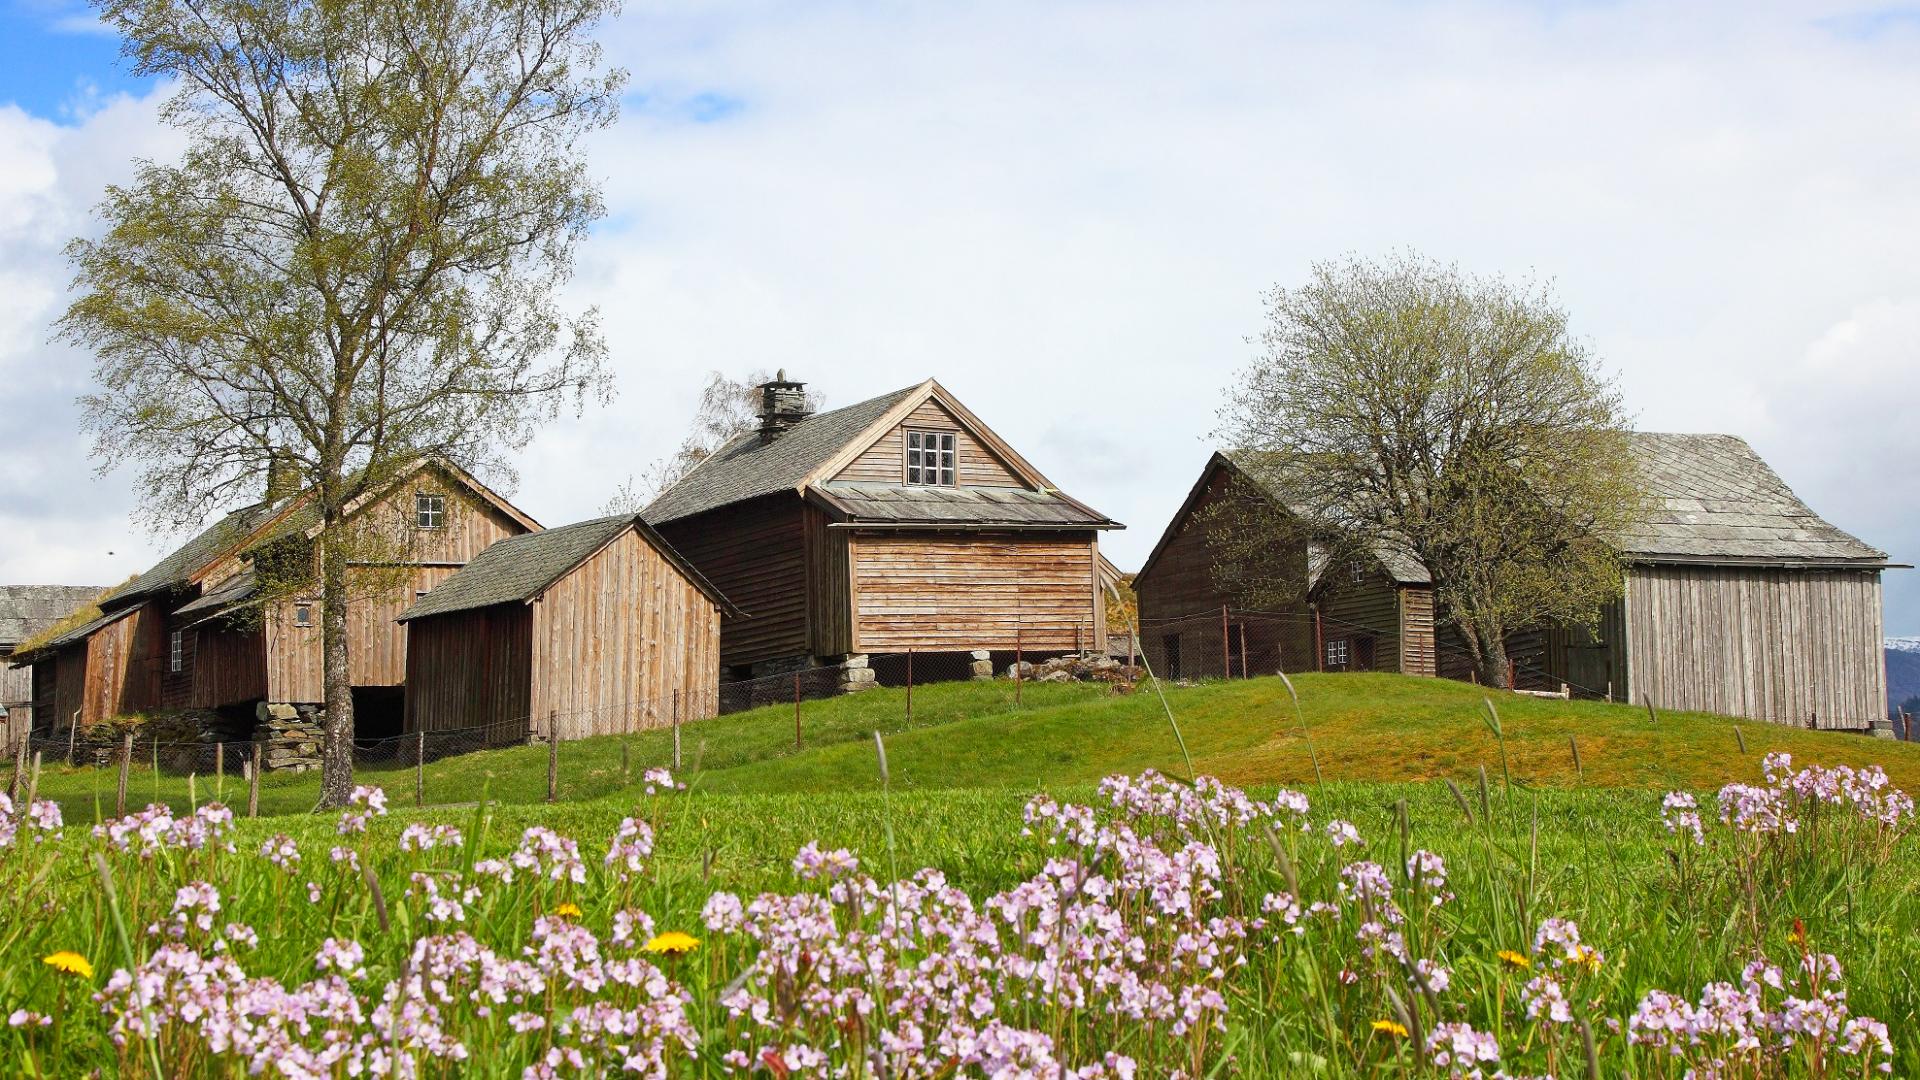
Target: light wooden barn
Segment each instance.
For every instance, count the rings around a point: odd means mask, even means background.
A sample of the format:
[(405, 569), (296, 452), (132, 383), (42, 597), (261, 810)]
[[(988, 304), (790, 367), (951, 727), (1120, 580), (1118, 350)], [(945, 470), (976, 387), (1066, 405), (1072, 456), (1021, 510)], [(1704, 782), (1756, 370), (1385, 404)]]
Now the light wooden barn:
[[(0, 587), (0, 749), (10, 754), (15, 744), (29, 737), (35, 722), (31, 665), (9, 663), (18, 649), (78, 609), (91, 604), (104, 590), (99, 586), (16, 585)], [(52, 704), (47, 703), (45, 722), (51, 724)]]
[(407, 627), (407, 730), (429, 732), (484, 728), (486, 741), (497, 744), (553, 732), (563, 739), (614, 734), (712, 715), (716, 712), (722, 618), (733, 611), (726, 598), (636, 515), (593, 520), (501, 541), (421, 598), (399, 618)]
[(1060, 653), (1105, 649), (1106, 633), (1099, 532), (1121, 526), (1066, 495), (938, 383), (931, 381), (818, 415), (808, 413), (800, 382), (765, 383), (760, 429), (732, 439), (647, 507), (643, 516), (746, 613), (723, 628), (720, 662), (732, 678), (746, 678), (862, 655), (994, 652)]

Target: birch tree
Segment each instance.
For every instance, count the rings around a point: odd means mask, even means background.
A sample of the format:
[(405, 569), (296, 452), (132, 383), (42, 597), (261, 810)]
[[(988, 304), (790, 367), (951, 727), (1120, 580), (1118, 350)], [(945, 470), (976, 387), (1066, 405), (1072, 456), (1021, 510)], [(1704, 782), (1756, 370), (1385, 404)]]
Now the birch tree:
[(321, 605), (326, 719), (322, 805), (341, 805), (352, 789), (353, 711), (346, 630), (351, 530), (337, 528), (349, 509), (423, 455), (497, 475), (543, 420), (611, 394), (594, 311), (567, 312), (559, 299), (578, 245), (603, 207), (582, 155), (582, 137), (613, 122), (625, 73), (605, 66), (591, 34), (618, 9), (614, 0), (98, 0), (100, 19), (120, 35), (133, 71), (176, 84), (163, 116), (187, 137), (178, 162), (140, 161), (130, 185), (110, 188), (97, 209), (104, 233), (70, 245), (77, 296), (58, 327), (64, 338), (94, 354), (96, 385), (81, 401), (102, 468), (129, 467), (138, 474), (143, 517), (156, 526), (183, 525), (252, 496), (275, 460), (296, 467), (321, 530), (312, 556)]

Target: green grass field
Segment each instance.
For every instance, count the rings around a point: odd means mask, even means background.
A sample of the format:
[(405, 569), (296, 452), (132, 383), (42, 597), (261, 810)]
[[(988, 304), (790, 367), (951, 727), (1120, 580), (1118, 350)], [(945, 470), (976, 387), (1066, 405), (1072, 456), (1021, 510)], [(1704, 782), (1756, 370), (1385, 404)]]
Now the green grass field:
[[(1755, 949), (1790, 958), (1798, 919), (1810, 945), (1844, 965), (1851, 1008), (1891, 1025), (1894, 1075), (1920, 1075), (1920, 858), (1907, 838), (1884, 859), (1804, 857), (1754, 888), (1737, 857), (1686, 865), (1660, 822), (1660, 795), (1671, 788), (1710, 794), (1724, 782), (1759, 782), (1762, 755), (1784, 749), (1801, 765), (1883, 765), (1897, 787), (1920, 791), (1920, 749), (1861, 737), (1740, 724), (1744, 754), (1728, 719), (1498, 696), (1504, 739), (1495, 739), (1474, 687), (1381, 675), (1307, 676), (1296, 680), (1305, 726), (1278, 678), (1167, 689), (1196, 770), (1269, 797), (1277, 784), (1307, 793), (1315, 826), (1345, 818), (1370, 840), (1364, 853), (1303, 839), (1296, 869), (1277, 866), (1258, 843), (1235, 846), (1229, 903), (1275, 889), (1296, 872), (1304, 894), (1333, 896), (1338, 865), (1365, 856), (1391, 867), (1415, 847), (1444, 856), (1456, 895), (1426, 946), (1455, 971), (1446, 1015), (1499, 1032), (1509, 1071), (1587, 1076), (1576, 1045), (1522, 1028), (1496, 952), (1529, 947), (1532, 926), (1548, 915), (1573, 919), (1608, 958), (1577, 1007), (1597, 1028), (1598, 1076), (1678, 1076), (1680, 1069), (1604, 1030), (1656, 987), (1692, 998), (1709, 979), (1735, 980)], [(710, 892), (805, 891), (790, 864), (802, 844), (856, 850), (869, 873), (933, 867), (977, 900), (1030, 879), (1056, 851), (1022, 834), (1021, 809), (1034, 792), (1097, 804), (1096, 781), (1149, 768), (1184, 777), (1187, 768), (1158, 697), (1075, 685), (1027, 685), (1017, 707), (1004, 683), (919, 687), (909, 722), (903, 691), (881, 690), (803, 707), (804, 749), (795, 750), (790, 705), (689, 724), (683, 731), (685, 794), (649, 799), (622, 773), (622, 740), (602, 738), (561, 746), (562, 802), (545, 806), (546, 748), (526, 746), (430, 763), (427, 810), (412, 810), (412, 770), (362, 775), (389, 790), (395, 811), (358, 840), (341, 841), (332, 815), (311, 816), (315, 777), (271, 776), (263, 787), (263, 820), (236, 823), (234, 855), (114, 859), (137, 950), (146, 953), (139, 926), (164, 920), (174, 886), (202, 876), (222, 889), (225, 918), (260, 929), (260, 949), (236, 954), (252, 975), (308, 980), (322, 938), (353, 937), (366, 945), (371, 975), (393, 979), (424, 925), (406, 880), (431, 858), (397, 852), (396, 837), (407, 822), (454, 824), (468, 832), (468, 856), (504, 854), (536, 824), (579, 838), (590, 876), (582, 887), (524, 882), (477, 899), (465, 927), (502, 951), (525, 948), (533, 915), (564, 899), (583, 908), (582, 924), (605, 936), (617, 909), (630, 904), (651, 913), (658, 927), (704, 934), (700, 911)], [(1329, 960), (1281, 943), (1261, 952), (1229, 983), (1227, 1031), (1205, 1044), (1200, 1073), (1214, 1076), (1447, 1075), (1367, 1028), (1388, 1013), (1384, 998), (1330, 988)], [(0, 1013), (60, 1005), (65, 984), (38, 960), (61, 949), (94, 958), (100, 986), (123, 953), (86, 852), (98, 797), (111, 812), (114, 773), (46, 766), (39, 792), (64, 808), (68, 835), (55, 847), (0, 849), (0, 895), (19, 916), (0, 921)], [(51, 1075), (155, 1071), (109, 1043), (97, 1008), (70, 1008), (61, 1038), (0, 1030), (0, 1059)], [(1151, 1056), (1151, 1037), (1009, 1005), (1010, 1013), (1084, 1049), (1108, 1041), (1143, 1060), (1143, 1075), (1162, 1075), (1175, 1059)], [(637, 806), (657, 824), (659, 840), (643, 882), (617, 885), (599, 866), (608, 836)], [(517, 1076), (541, 1040), (481, 1025), (490, 1052), (470, 1073)], [(362, 883), (328, 863), (328, 847), (345, 841), (360, 849), (397, 913), (385, 931)], [(712, 950), (675, 973), (702, 1008), (735, 976)], [(185, 812), (188, 779), (134, 769), (129, 802), (143, 806), (155, 793)], [(284, 881), (252, 855), (272, 834), (290, 835), (305, 856), (300, 872)], [(670, 735), (649, 731), (625, 744), (632, 777), (671, 758)], [(1786, 1060), (1741, 1076), (1865, 1076), (1856, 1060), (1843, 1069)], [(699, 1014), (702, 1036), (715, 1046), (742, 1037), (722, 1013)], [(237, 1075), (243, 1070), (194, 1057), (166, 1075)], [(883, 793), (871, 734), (884, 731), (892, 785)], [(712, 1074), (719, 1058), (708, 1053), (675, 1075)], [(320, 881), (327, 896), (311, 906), (295, 886)], [(214, 783), (196, 777), (196, 797), (210, 799)], [(225, 801), (245, 804), (236, 780)]]

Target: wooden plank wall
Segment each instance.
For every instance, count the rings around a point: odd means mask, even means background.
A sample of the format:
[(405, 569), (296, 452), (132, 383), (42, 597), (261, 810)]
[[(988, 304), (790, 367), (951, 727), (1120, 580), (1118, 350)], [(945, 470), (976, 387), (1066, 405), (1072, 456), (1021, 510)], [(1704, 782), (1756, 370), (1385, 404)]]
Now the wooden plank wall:
[(1399, 671), (1403, 674), (1431, 677), (1437, 675), (1436, 652), (1436, 636), (1433, 593), (1431, 585), (1407, 584), (1399, 587), (1400, 624)]
[(1634, 701), (1648, 695), (1661, 708), (1705, 711), (1803, 726), (1814, 715), (1822, 727), (1863, 727), (1886, 714), (1880, 572), (1657, 566), (1632, 568), (1627, 577), (1626, 616), (1627, 673)]
[[(1359, 582), (1354, 582), (1343, 567), (1329, 568), (1326, 584), (1319, 593), (1325, 642), (1346, 638), (1351, 643), (1365, 636), (1373, 640), (1373, 662), (1369, 670), (1395, 672), (1401, 668), (1401, 599), (1396, 584), (1377, 568), (1369, 568)], [(1362, 669), (1359, 654), (1349, 647), (1354, 663), (1350, 669)]]
[(1078, 643), (1089, 649), (1103, 649), (1093, 605), (1098, 569), (1092, 537), (1087, 533), (1045, 536), (976, 533), (964, 535), (888, 532), (857, 534), (852, 538), (856, 651), (875, 653), (1014, 648), (1017, 637), (1023, 648), (1037, 652), (1070, 650)]
[(727, 620), (722, 629), (721, 664), (731, 666), (809, 654), (807, 567), (802, 501), (796, 493), (783, 492), (658, 526), (660, 534), (745, 615)]
[(435, 732), (489, 726), (489, 741), (501, 744), (525, 737), (529, 729), (533, 614), (525, 604), (514, 603), (418, 620), (409, 624), (407, 660), (406, 730)]
[(629, 530), (573, 570), (533, 604), (531, 703), (535, 729), (544, 732), (552, 712), (561, 738), (616, 734), (671, 724), (677, 692), (682, 720), (714, 715), (717, 710), (721, 623), (719, 609), (645, 538)]
[(0, 751), (10, 761), (12, 747), (29, 736), (32, 728), (33, 670), (31, 666), (16, 668), (10, 666), (11, 646), (0, 647), (0, 707), (6, 707), (6, 716), (0, 723)]
[(840, 481), (897, 484), (905, 483), (905, 432), (908, 428), (955, 432), (956, 484), (960, 486), (1028, 487), (1007, 464), (965, 430), (954, 416), (936, 402), (929, 400), (914, 411), (903, 424), (886, 433), (832, 479)]
[(38, 659), (31, 667), (34, 686), (34, 707), (32, 717), (32, 724), (35, 731), (52, 731), (58, 722), (60, 693), (60, 662), (57, 655)]
[(848, 530), (830, 528), (828, 514), (808, 504), (804, 509), (808, 596), (809, 652), (816, 656), (838, 656), (853, 652), (852, 587)]
[[(394, 620), (423, 595), (492, 543), (526, 531), (517, 522), (452, 485), (442, 485), (447, 496), (448, 516), (444, 528), (420, 531), (415, 556), (419, 562), (408, 582), (397, 589), (370, 587), (367, 582), (385, 577), (390, 571), (353, 571), (349, 580), (358, 583), (348, 609), (348, 644), (353, 686), (388, 687), (403, 685), (407, 674), (406, 626)], [(323, 677), (324, 657), (318, 596), (277, 602), (265, 611), (267, 700), (280, 702), (318, 702), (324, 699)], [(389, 498), (362, 513), (397, 514), (411, 521), (416, 490), (440, 489), (425, 480), (400, 486)], [(295, 623), (295, 608), (303, 603), (311, 607), (312, 624), (303, 628)]]
[(264, 632), (259, 626), (231, 627), (208, 622), (189, 631), (183, 641), (191, 641), (189, 708), (215, 708), (262, 700), (267, 696), (268, 684)]

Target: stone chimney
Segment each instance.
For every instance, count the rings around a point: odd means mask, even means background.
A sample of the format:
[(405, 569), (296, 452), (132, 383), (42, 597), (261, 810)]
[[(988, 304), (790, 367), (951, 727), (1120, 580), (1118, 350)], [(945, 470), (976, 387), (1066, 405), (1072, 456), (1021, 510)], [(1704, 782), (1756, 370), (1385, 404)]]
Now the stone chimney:
[(787, 381), (784, 370), (779, 370), (772, 381), (760, 384), (761, 400), (759, 435), (762, 442), (769, 442), (813, 413), (807, 403), (803, 382)]
[(270, 505), (299, 492), (301, 484), (297, 460), (282, 450), (277, 449), (270, 452), (264, 499)]

